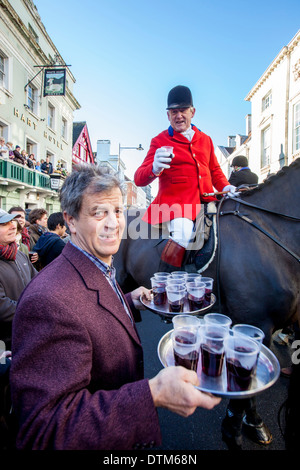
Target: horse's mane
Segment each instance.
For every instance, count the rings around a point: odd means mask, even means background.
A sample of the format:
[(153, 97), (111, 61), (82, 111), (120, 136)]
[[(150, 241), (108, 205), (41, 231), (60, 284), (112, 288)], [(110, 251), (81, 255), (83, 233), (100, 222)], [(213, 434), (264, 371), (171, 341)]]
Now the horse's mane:
[(266, 186), (274, 184), (281, 177), (289, 175), (291, 171), (295, 171), (295, 170), (300, 168), (300, 157), (295, 160), (288, 166), (283, 166), (277, 173), (269, 175), (262, 183), (260, 183), (255, 187), (243, 192), (242, 196), (248, 196), (258, 192), (265, 188)]

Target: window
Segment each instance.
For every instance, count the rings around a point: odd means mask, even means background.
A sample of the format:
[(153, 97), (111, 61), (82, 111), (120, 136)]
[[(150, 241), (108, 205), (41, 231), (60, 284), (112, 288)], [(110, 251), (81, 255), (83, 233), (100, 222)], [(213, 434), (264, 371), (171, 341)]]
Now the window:
[(5, 60), (3, 56), (1, 54), (0, 56), (0, 86), (4, 86), (5, 71), (4, 62)]
[(294, 106), (294, 152), (299, 151), (300, 149), (300, 102)]
[(7, 142), (9, 134), (9, 129), (8, 125), (4, 122), (0, 121), (0, 137), (3, 137)]
[(66, 141), (67, 139), (67, 121), (66, 119), (62, 117), (62, 124), (61, 131), (61, 135)]
[(269, 165), (270, 163), (270, 135), (271, 137), (270, 127), (268, 127), (263, 131), (262, 132), (262, 149), (261, 162), (261, 166), (262, 168)]
[(55, 124), (54, 120), (55, 116), (55, 109), (49, 102), (48, 104), (48, 118), (47, 122), (49, 127), (52, 129), (54, 129), (54, 124)]
[(27, 87), (27, 105), (30, 111), (32, 112), (36, 112), (36, 104), (37, 98), (36, 100), (37, 92), (37, 91), (30, 83)]
[(266, 110), (268, 108), (272, 105), (272, 91), (270, 90), (264, 97), (262, 100), (262, 111)]

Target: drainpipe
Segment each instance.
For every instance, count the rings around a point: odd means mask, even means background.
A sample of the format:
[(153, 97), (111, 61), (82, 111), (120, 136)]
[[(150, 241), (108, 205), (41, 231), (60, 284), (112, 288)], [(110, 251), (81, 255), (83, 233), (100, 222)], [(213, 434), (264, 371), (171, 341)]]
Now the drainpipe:
[(290, 50), (289, 52), (287, 45), (286, 48), (287, 63), (286, 78), (286, 88), (285, 109), (285, 137), (284, 158), (284, 165), (288, 165), (288, 147), (289, 125), (289, 108), (290, 86)]

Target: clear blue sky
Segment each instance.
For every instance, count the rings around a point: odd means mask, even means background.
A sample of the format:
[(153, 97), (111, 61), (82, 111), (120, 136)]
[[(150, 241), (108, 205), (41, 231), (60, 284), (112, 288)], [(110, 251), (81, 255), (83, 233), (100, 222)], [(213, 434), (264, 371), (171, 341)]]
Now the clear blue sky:
[(245, 115), (251, 112), (250, 103), (243, 100), (282, 48), (289, 43), (300, 27), (300, 0), (252, 0), (248, 2), (229, 0), (196, 0), (192, 2), (184, 2), (177, 0), (50, 0), (34, 0), (47, 31), (66, 63), (72, 65), (71, 70), (76, 79), (74, 93), (82, 108), (74, 113), (74, 120), (87, 122), (94, 152), (98, 139), (111, 139), (111, 153), (117, 154), (119, 143), (125, 147), (142, 145), (146, 151), (140, 152), (132, 150), (120, 152), (130, 178), (145, 156), (152, 137), (169, 126), (165, 110), (168, 91), (174, 86), (180, 84), (189, 86), (192, 90), (196, 112), (193, 122), (204, 132), (211, 136), (215, 145), (227, 145), (227, 135), (245, 134)]

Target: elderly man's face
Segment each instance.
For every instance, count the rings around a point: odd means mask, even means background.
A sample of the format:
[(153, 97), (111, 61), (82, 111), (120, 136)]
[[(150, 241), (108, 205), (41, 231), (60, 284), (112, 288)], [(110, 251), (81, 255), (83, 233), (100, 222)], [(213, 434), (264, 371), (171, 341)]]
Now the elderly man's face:
[(192, 119), (194, 116), (195, 112), (195, 108), (191, 107), (189, 108), (188, 108), (171, 109), (167, 111), (168, 117), (169, 120), (171, 125), (175, 131), (180, 133), (184, 132), (190, 127)]
[(72, 242), (84, 250), (110, 265), (112, 256), (118, 251), (125, 225), (125, 219), (123, 211), (123, 202), (121, 192), (119, 188), (113, 188), (110, 192), (84, 195), (81, 209), (78, 220), (66, 214), (64, 214), (71, 233)]
[(17, 224), (15, 220), (12, 220), (6, 223), (0, 224), (0, 244), (5, 246), (15, 241), (16, 240), (17, 228)]

